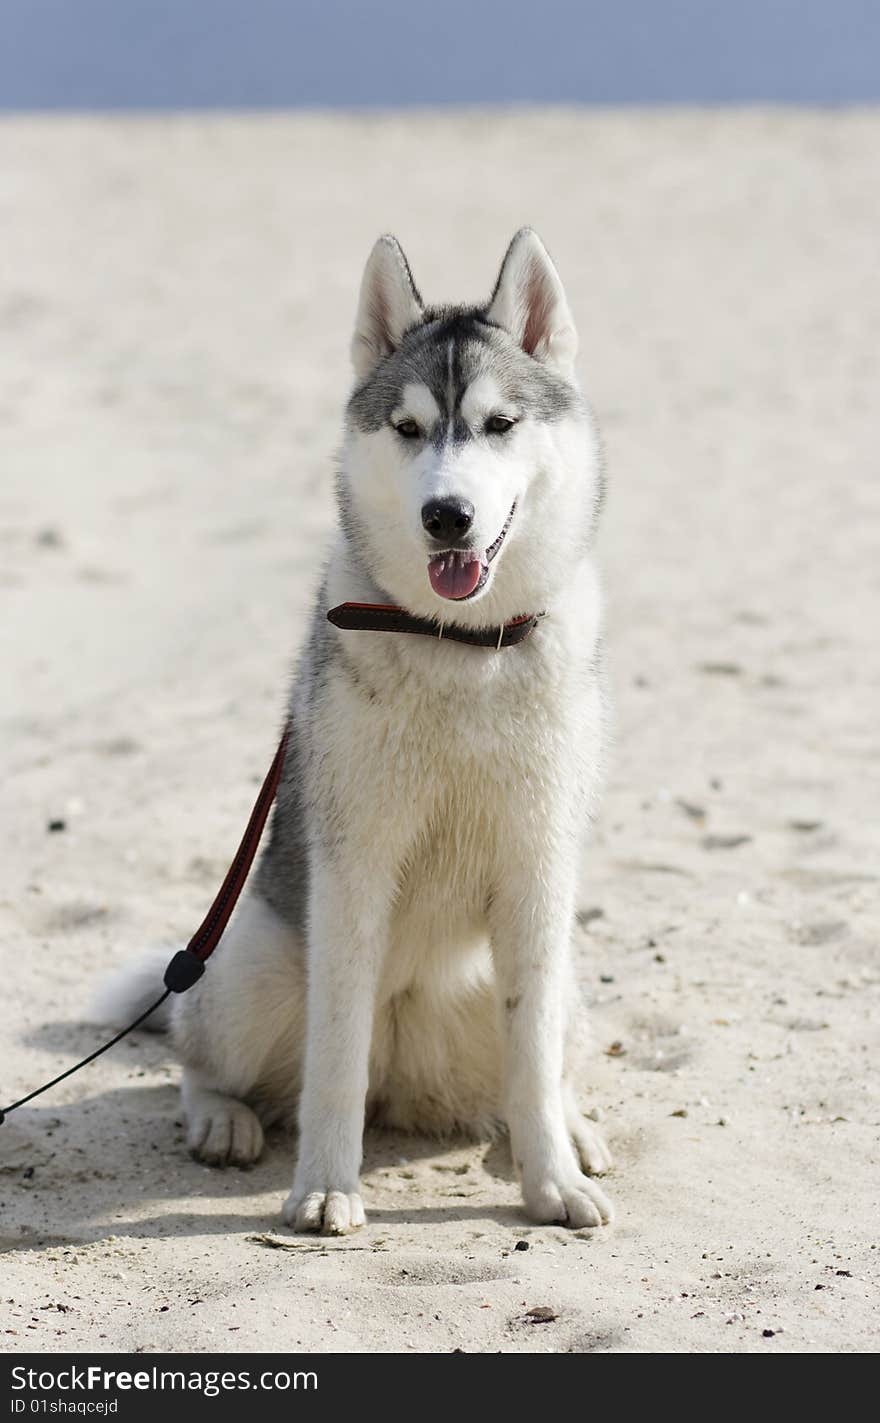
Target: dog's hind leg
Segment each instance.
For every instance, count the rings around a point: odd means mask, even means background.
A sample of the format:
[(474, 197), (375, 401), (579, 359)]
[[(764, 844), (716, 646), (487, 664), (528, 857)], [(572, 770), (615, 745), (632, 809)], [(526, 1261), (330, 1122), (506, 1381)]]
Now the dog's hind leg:
[(293, 1115), (297, 1096), (304, 1013), (304, 974), (299, 941), (293, 930), (258, 896), (251, 894), (242, 904), (198, 983), (174, 1003), (171, 1034), (184, 1065), (182, 1092), (189, 1150), (210, 1165), (247, 1165), (258, 1159), (263, 1147), (263, 1127), (252, 1102), (266, 1121)]
[(567, 1128), (584, 1172), (590, 1176), (601, 1175), (613, 1166), (613, 1158), (601, 1134), (593, 1128), (585, 1118), (577, 1103), (571, 1083), (563, 1082), (563, 1101)]
[(602, 1175), (613, 1167), (613, 1159), (601, 1133), (585, 1118), (577, 1100), (576, 1085), (588, 1070), (591, 1036), (584, 1008), (572, 974), (570, 974), (566, 997), (568, 1009), (564, 1053), (564, 1066), (562, 1088), (564, 1113), (568, 1132), (584, 1172), (589, 1176)]
[(183, 1075), (181, 1091), (187, 1127), (187, 1145), (194, 1156), (210, 1165), (220, 1166), (227, 1165), (247, 1166), (254, 1163), (262, 1153), (264, 1138), (262, 1126), (255, 1112), (244, 1102), (221, 1092), (211, 1085), (203, 1072), (193, 1068), (186, 1068)]

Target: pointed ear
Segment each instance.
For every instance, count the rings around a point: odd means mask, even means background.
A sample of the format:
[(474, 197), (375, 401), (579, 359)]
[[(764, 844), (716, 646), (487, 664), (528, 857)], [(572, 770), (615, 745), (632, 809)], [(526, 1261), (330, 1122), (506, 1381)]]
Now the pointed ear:
[(357, 315), (351, 347), (352, 362), (358, 378), (364, 379), (378, 362), (397, 348), (406, 329), (423, 318), (424, 309), (406, 258), (397, 240), (391, 234), (378, 238), (367, 262), (362, 281)]
[(487, 313), (489, 320), (505, 328), (524, 351), (538, 360), (554, 366), (569, 377), (573, 374), (573, 365), (577, 350), (577, 334), (561, 281), (554, 265), (542, 242), (531, 228), (522, 228), (514, 237), (505, 255)]

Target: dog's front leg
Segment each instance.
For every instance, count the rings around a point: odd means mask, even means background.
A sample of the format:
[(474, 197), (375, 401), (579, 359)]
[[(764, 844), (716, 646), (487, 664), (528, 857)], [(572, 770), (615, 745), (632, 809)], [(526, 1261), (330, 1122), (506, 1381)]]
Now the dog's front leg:
[(340, 1235), (364, 1225), (365, 1215), (359, 1187), (366, 1092), (377, 980), (387, 937), (387, 911), (377, 884), (364, 877), (358, 885), (350, 884), (335, 865), (317, 863), (313, 875), (308, 953), (306, 1046), (299, 1110), (299, 1152), (293, 1187), (283, 1209), (284, 1219), (298, 1229)]
[(523, 1195), (528, 1214), (538, 1222), (562, 1221), (576, 1228), (607, 1223), (613, 1215), (609, 1201), (597, 1184), (582, 1173), (569, 1133), (563, 1089), (563, 1051), (571, 980), (569, 956), (575, 893), (575, 867), (549, 855), (543, 862), (521, 859), (517, 873), (506, 873), (492, 903), (492, 935), (503, 1027), (505, 1110), (514, 1162), (522, 1183)]

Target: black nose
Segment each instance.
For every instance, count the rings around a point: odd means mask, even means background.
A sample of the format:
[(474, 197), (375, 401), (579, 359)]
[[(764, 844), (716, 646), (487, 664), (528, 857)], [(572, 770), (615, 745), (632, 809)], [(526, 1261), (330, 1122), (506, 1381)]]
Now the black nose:
[(435, 540), (454, 543), (467, 533), (473, 523), (475, 511), (473, 505), (468, 501), (456, 498), (427, 501), (423, 506), (421, 513), (423, 527)]

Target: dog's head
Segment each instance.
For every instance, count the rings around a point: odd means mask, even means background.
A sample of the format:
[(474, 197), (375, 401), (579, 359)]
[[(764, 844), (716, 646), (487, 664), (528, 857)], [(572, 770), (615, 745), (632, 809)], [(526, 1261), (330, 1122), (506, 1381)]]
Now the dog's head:
[(536, 233), (523, 228), (505, 255), (491, 300), (480, 307), (431, 308), (424, 305), (398, 242), (387, 235), (375, 244), (364, 273), (352, 348), (357, 383), (349, 402), (339, 499), (343, 526), (377, 583), (402, 605), (418, 614), (472, 624), (493, 624), (547, 607), (589, 538), (594, 521), (599, 477), (595, 435), (573, 371), (578, 339), (557, 271)]

